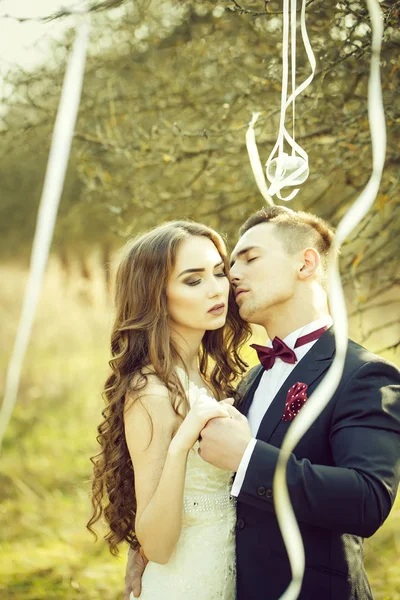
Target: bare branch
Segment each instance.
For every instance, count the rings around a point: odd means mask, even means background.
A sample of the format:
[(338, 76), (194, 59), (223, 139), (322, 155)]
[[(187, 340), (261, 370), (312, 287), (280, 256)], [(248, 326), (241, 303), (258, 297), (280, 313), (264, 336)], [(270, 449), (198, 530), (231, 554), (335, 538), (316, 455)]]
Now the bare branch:
[(119, 7), (124, 4), (131, 3), (133, 0), (104, 0), (97, 4), (92, 4), (88, 6), (87, 10), (77, 10), (65, 8), (47, 16), (41, 17), (17, 17), (13, 15), (7, 14), (0, 15), (3, 18), (11, 19), (21, 23), (32, 21), (46, 23), (54, 20), (79, 14), (86, 14), (103, 11)]

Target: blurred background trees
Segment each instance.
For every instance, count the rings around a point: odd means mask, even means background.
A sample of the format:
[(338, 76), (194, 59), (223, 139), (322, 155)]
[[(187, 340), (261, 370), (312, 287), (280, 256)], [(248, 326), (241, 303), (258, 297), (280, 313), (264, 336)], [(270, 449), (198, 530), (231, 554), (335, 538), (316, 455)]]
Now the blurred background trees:
[[(244, 5), (235, 2), (154, 0), (106, 1), (97, 5), (106, 10), (94, 12), (91, 52), (87, 66), (83, 96), (66, 186), (57, 224), (54, 246), (66, 265), (70, 254), (84, 255), (100, 246), (104, 261), (125, 238), (167, 219), (188, 218), (206, 222), (234, 241), (241, 221), (263, 204), (251, 172), (243, 137), (253, 111), (263, 112), (256, 127), (260, 155), (265, 162), (277, 137), (281, 80), (280, 56), (282, 28), (281, 2), (250, 0)], [(366, 99), (370, 51), (370, 32), (366, 3), (347, 0), (338, 4), (309, 0), (307, 26), (317, 61), (317, 73), (313, 83), (298, 100), (297, 137), (310, 155), (310, 176), (290, 207), (313, 211), (336, 224), (368, 180), (371, 167), (370, 141)], [(398, 98), (400, 32), (400, 2), (383, 2), (385, 33), (382, 57), (382, 81), (388, 128), (388, 147), (385, 174), (374, 208), (343, 249), (342, 271), (352, 312), (363, 315), (362, 339), (367, 340), (370, 329), (390, 323), (386, 344), (373, 340), (374, 350), (398, 346), (400, 335), (396, 306), (400, 279), (398, 263), (399, 237), (399, 150), (400, 108)], [(26, 256), (30, 245), (67, 52), (73, 32), (54, 44), (49, 60), (34, 72), (15, 69), (8, 74), (9, 92), (2, 120), (0, 142), (1, 252)], [(298, 38), (299, 82), (310, 74), (303, 46)], [(386, 310), (369, 309), (379, 302)], [(51, 18), (67, 18), (61, 10)]]

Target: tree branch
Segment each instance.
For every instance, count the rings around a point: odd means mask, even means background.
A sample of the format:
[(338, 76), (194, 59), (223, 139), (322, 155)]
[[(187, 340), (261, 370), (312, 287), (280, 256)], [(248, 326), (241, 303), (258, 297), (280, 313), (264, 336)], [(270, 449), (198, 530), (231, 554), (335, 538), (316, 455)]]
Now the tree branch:
[(47, 16), (41, 17), (18, 17), (8, 14), (0, 15), (3, 18), (11, 19), (21, 23), (32, 21), (45, 23), (53, 21), (60, 18), (68, 17), (74, 15), (89, 14), (93, 12), (98, 12), (116, 8), (124, 4), (133, 1), (131, 0), (104, 0), (98, 4), (93, 4), (88, 6), (87, 10), (77, 10), (64, 8)]

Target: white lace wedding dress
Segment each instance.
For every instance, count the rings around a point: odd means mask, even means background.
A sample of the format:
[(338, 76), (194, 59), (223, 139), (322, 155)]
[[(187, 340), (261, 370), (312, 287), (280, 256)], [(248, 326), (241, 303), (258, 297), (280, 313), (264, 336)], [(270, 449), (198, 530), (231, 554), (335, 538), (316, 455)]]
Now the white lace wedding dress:
[[(184, 494), (184, 503), (182, 529), (178, 543), (172, 556), (166, 565), (149, 562), (143, 576), (140, 600), (235, 600), (236, 594), (235, 544), (234, 529), (236, 517), (234, 502), (230, 495), (232, 473), (215, 467), (202, 460), (197, 451), (199, 446), (197, 441), (188, 458)], [(183, 370), (178, 369), (178, 373), (189, 392), (189, 399), (191, 403), (200, 395), (208, 394), (210, 401), (216, 402), (205, 388), (200, 388), (192, 382), (188, 381)]]

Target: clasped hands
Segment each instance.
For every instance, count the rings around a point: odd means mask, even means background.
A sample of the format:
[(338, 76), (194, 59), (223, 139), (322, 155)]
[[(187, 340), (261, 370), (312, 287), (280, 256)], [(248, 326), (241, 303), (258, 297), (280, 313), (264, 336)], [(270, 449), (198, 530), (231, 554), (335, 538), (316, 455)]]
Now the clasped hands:
[(229, 398), (219, 403), (229, 412), (230, 419), (218, 417), (210, 419), (200, 433), (200, 447), (198, 451), (202, 459), (218, 468), (235, 472), (237, 471), (242, 458), (248, 444), (252, 436), (247, 418), (243, 415), (233, 406), (233, 399)]

